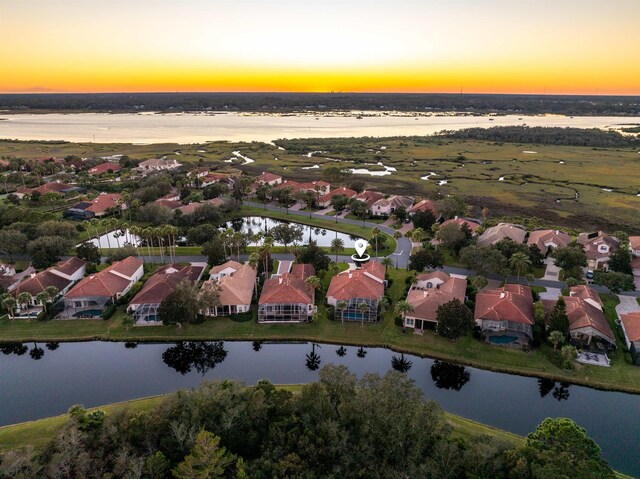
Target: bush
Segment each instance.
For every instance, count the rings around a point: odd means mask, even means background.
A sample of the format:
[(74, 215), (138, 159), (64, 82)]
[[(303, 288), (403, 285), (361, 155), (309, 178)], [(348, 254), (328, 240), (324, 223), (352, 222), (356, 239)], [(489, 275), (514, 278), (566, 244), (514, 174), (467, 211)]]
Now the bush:
[(331, 305), (327, 305), (326, 310), (326, 314), (328, 319), (332, 321), (336, 319), (335, 312), (335, 307)]
[(404, 324), (402, 316), (396, 316), (394, 319), (394, 323), (396, 326), (403, 327), (403, 323)]
[(117, 307), (115, 304), (111, 304), (102, 314), (102, 319), (106, 320), (110, 319), (113, 316), (116, 311)]

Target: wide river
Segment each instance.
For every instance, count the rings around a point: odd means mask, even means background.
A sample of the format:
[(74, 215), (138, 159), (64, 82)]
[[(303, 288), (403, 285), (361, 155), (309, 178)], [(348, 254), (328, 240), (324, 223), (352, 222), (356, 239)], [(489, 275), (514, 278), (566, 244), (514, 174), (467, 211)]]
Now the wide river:
[[(346, 347), (344, 356), (340, 356), (335, 345), (267, 343), (257, 347), (250, 342), (207, 343), (218, 346), (205, 351), (201, 343), (193, 343), (191, 348), (169, 344), (140, 344), (133, 348), (114, 342), (85, 342), (87, 343), (29, 344), (12, 350), (5, 345), (0, 356), (0, 426), (63, 413), (74, 403), (94, 406), (193, 387), (205, 380), (228, 378), (241, 380), (249, 384), (265, 378), (274, 383), (308, 383), (318, 379), (318, 368), (330, 363), (345, 365), (359, 376), (368, 373), (385, 373), (392, 368), (392, 358), (400, 355), (383, 348), (366, 348), (364, 358), (355, 347)], [(436, 400), (447, 411), (522, 435), (529, 433), (546, 417), (570, 417), (587, 430), (601, 447), (606, 458), (618, 471), (640, 477), (640, 395), (611, 392), (458, 366), (404, 354), (411, 363), (408, 374), (428, 399)], [(307, 356), (313, 351), (319, 356), (315, 362)]]
[(538, 116), (516, 115), (494, 116), (434, 115), (413, 116), (389, 115), (364, 116), (359, 119), (356, 113), (336, 115), (324, 114), (316, 117), (312, 114), (280, 115), (229, 113), (123, 114), (88, 113), (70, 114), (24, 114), (12, 115), (0, 112), (0, 138), (24, 140), (63, 140), (75, 142), (122, 143), (203, 143), (207, 141), (260, 141), (267, 142), (283, 138), (377, 137), (427, 135), (444, 130), (455, 130), (473, 127), (488, 127), (502, 125), (521, 125), (555, 127), (601, 128), (618, 128), (624, 124), (640, 124), (640, 117), (600, 117), (596, 116), (574, 117), (555, 115)]

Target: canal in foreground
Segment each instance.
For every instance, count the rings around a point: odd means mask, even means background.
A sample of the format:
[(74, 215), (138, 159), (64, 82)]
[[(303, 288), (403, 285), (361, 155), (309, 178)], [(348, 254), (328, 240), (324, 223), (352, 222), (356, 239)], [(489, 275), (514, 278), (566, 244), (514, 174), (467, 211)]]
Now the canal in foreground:
[(392, 368), (408, 368), (407, 373), (424, 393), (425, 398), (435, 400), (447, 411), (502, 429), (523, 435), (529, 433), (546, 417), (569, 417), (585, 428), (601, 447), (607, 460), (618, 471), (640, 478), (640, 395), (601, 391), (583, 387), (453, 365), (431, 359), (399, 354), (384, 348), (339, 347), (327, 344), (295, 343), (254, 343), (248, 342), (136, 344), (108, 342), (86, 342), (81, 343), (2, 345), (0, 357), (0, 426), (65, 413), (73, 403), (90, 407), (194, 387), (206, 380), (223, 379), (239, 379), (250, 385), (264, 378), (276, 384), (305, 383), (317, 380), (319, 368), (330, 363), (345, 365), (360, 377), (367, 373), (383, 374)]

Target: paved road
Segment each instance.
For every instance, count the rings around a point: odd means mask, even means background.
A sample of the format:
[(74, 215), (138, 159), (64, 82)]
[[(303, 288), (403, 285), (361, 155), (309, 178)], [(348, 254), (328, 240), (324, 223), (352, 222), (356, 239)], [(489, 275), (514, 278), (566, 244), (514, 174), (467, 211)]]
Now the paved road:
[[(321, 220), (367, 227), (372, 229), (377, 227), (379, 230), (392, 236), (396, 230), (387, 226), (370, 222), (339, 217), (328, 217), (322, 214), (290, 210), (288, 212), (294, 222), (296, 217), (316, 218)], [(396, 240), (396, 249), (390, 256), (394, 262), (400, 268), (407, 268), (412, 247), (411, 242), (408, 238), (403, 237)], [(283, 213), (288, 213), (285, 208), (269, 205), (262, 204), (248, 201), (245, 201), (244, 204), (250, 206)]]

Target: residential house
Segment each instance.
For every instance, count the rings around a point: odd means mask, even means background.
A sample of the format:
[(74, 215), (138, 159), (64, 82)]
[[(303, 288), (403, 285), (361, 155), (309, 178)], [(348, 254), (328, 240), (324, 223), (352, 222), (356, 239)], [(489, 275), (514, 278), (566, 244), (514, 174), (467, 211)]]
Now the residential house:
[(0, 261), (0, 276), (12, 276), (16, 274), (16, 270), (14, 265), (6, 263)]
[(283, 177), (279, 175), (268, 172), (264, 172), (256, 178), (256, 182), (259, 185), (266, 184), (272, 186), (277, 186), (283, 182)]
[(545, 256), (550, 252), (557, 249), (567, 247), (572, 241), (571, 237), (565, 231), (545, 229), (547, 230), (535, 230), (530, 233), (527, 243), (529, 246), (534, 245), (539, 249), (543, 256)]
[(636, 284), (640, 289), (640, 236), (630, 236), (629, 239), (629, 243), (632, 254), (632, 265), (633, 275), (636, 276)]
[(106, 309), (129, 291), (134, 284), (143, 277), (143, 261), (136, 257), (130, 256), (121, 261), (116, 262), (106, 268), (83, 279), (64, 295), (64, 310), (58, 316), (63, 319), (92, 318), (99, 318)]
[(375, 202), (385, 198), (383, 193), (371, 190), (365, 190), (357, 195), (355, 198), (360, 201), (364, 202), (370, 210)]
[(495, 244), (504, 239), (509, 239), (517, 243), (523, 243), (527, 234), (525, 229), (521, 226), (507, 223), (501, 223), (497, 225), (486, 229), (478, 238), (478, 245), (487, 247)]
[(220, 183), (227, 184), (233, 187), (234, 181), (232, 177), (228, 175), (219, 173), (210, 173), (200, 178), (200, 187), (203, 188), (213, 185), (215, 183)]
[(259, 300), (258, 323), (280, 323), (285, 322), (294, 323), (307, 322), (316, 311), (314, 303), (315, 297), (315, 290), (306, 284), (305, 280), (310, 276), (316, 274), (313, 266), (309, 264), (294, 264), (291, 272), (265, 280)]
[(632, 360), (634, 365), (640, 366), (640, 312), (634, 312), (632, 313), (624, 314), (620, 315), (619, 324), (625, 339), (625, 342), (630, 352)]
[(329, 192), (319, 197), (318, 202), (318, 206), (322, 208), (326, 208), (330, 206), (332, 199), (336, 196), (344, 196), (350, 199), (357, 196), (357, 192), (351, 189), (342, 187), (331, 190), (330, 192)]
[(427, 199), (423, 199), (417, 203), (412, 206), (408, 211), (410, 215), (412, 215), (419, 211), (428, 211), (432, 212), (437, 221), (441, 216), (436, 207), (435, 202)]
[(569, 332), (571, 343), (581, 348), (599, 350), (616, 350), (616, 343), (615, 336), (611, 329), (604, 313), (603, 304), (597, 292), (585, 285), (570, 287), (570, 295), (563, 298), (566, 304), (566, 311), (569, 322)]
[(433, 329), (437, 323), (437, 311), (440, 306), (456, 299), (463, 303), (465, 302), (467, 281), (463, 276), (451, 275), (441, 271), (419, 274), (409, 290), (406, 301), (413, 307), (413, 311), (405, 314), (403, 322), (405, 327), (413, 328), (418, 334), (426, 329)]
[(213, 267), (210, 272), (210, 280), (204, 282), (202, 289), (217, 287), (220, 293), (220, 305), (209, 309), (202, 313), (206, 316), (225, 316), (235, 314), (249, 312), (253, 296), (256, 289), (256, 270), (248, 264), (242, 264), (232, 260), (220, 265)]
[(371, 213), (376, 216), (390, 216), (397, 208), (404, 207), (408, 211), (410, 210), (413, 204), (413, 199), (407, 196), (402, 196), (394, 195), (387, 198), (380, 199), (374, 203), (371, 208)]
[(57, 297), (65, 294), (75, 283), (83, 278), (86, 270), (85, 261), (76, 257), (71, 257), (43, 271), (33, 275), (18, 284), (12, 291), (12, 295), (16, 298), (23, 293), (29, 293), (32, 299), (28, 305), (17, 305), (18, 313), (15, 317), (37, 317), (43, 309), (44, 305), (36, 296), (44, 292), (50, 287), (54, 287), (58, 292)]
[(127, 209), (127, 206), (123, 199), (122, 195), (118, 193), (100, 193), (97, 197), (92, 200), (83, 201), (74, 205), (63, 212), (63, 217), (68, 219), (77, 220), (84, 220), (96, 217), (101, 217), (111, 213), (112, 211), (123, 210)]
[(93, 167), (88, 170), (88, 174), (93, 176), (97, 176), (108, 173), (116, 173), (122, 170), (122, 168), (119, 164), (115, 163), (108, 162), (104, 162)]
[(619, 240), (601, 231), (590, 233), (580, 233), (576, 241), (583, 246), (586, 254), (588, 267), (592, 269), (600, 269), (607, 270), (609, 261), (612, 254), (616, 252), (619, 246)]
[(474, 219), (468, 218), (464, 218), (456, 216), (456, 217), (447, 220), (443, 222), (440, 226), (441, 228), (450, 224), (456, 224), (461, 229), (465, 224), (471, 232), (474, 237), (477, 233), (475, 232), (480, 225), (480, 222)]
[(157, 159), (151, 159), (140, 162), (136, 168), (136, 170), (143, 174), (174, 169), (182, 166), (183, 165), (174, 159), (159, 158)]
[(176, 263), (171, 263), (165, 265), (160, 268), (146, 281), (144, 285), (131, 301), (128, 306), (127, 311), (132, 314), (136, 325), (156, 325), (162, 322), (158, 320), (157, 313), (158, 309), (163, 300), (172, 293), (180, 282), (184, 280), (190, 281), (194, 283), (199, 281), (206, 265), (203, 263), (193, 263), (186, 266), (182, 266)]
[[(367, 263), (360, 269), (350, 269), (342, 272), (332, 278), (326, 296), (326, 303), (335, 307), (335, 319), (343, 321), (378, 322), (378, 305), (384, 294), (386, 267), (375, 260)], [(342, 301), (347, 306), (343, 309), (337, 307)], [(360, 304), (365, 304), (367, 308), (363, 308)]]
[(55, 181), (53, 182), (45, 183), (35, 188), (18, 188), (15, 194), (22, 199), (26, 195), (32, 195), (35, 191), (41, 195), (44, 195), (48, 193), (54, 193), (63, 196), (70, 196), (77, 195), (85, 190), (81, 187), (60, 182)]
[(294, 194), (299, 193), (312, 193), (318, 196), (328, 194), (330, 189), (330, 183), (322, 180), (307, 182), (299, 182), (291, 180), (289, 180), (276, 184), (273, 188), (275, 191), (287, 188), (290, 188)]
[(474, 316), (476, 322), (489, 342), (493, 344), (515, 347), (527, 346), (533, 337), (532, 328), (535, 320), (532, 291), (530, 287), (516, 284), (505, 284), (503, 288), (493, 289), (487, 289), (477, 292)]

